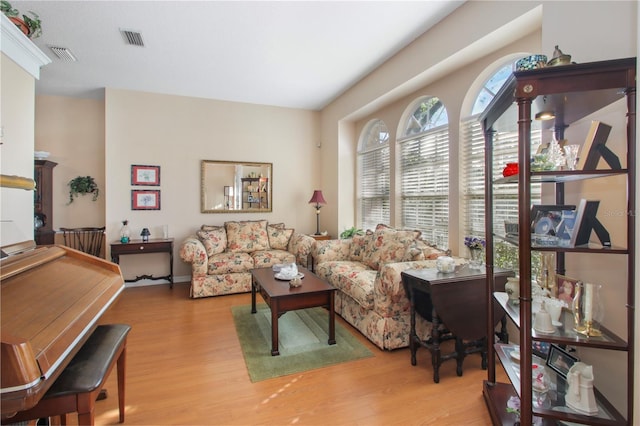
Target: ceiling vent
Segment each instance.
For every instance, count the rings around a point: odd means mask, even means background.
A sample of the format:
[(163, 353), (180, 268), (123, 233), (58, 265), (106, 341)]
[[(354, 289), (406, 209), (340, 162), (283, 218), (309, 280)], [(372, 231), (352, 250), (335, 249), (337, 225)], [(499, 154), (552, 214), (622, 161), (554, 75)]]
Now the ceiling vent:
[(50, 46), (48, 46), (59, 59), (66, 62), (75, 62), (78, 60), (77, 59), (69, 49), (64, 47), (54, 46), (48, 45)]
[(124, 39), (126, 44), (137, 46), (144, 47), (144, 44), (141, 33), (136, 31), (127, 30), (123, 30), (121, 29), (120, 31), (123, 36)]

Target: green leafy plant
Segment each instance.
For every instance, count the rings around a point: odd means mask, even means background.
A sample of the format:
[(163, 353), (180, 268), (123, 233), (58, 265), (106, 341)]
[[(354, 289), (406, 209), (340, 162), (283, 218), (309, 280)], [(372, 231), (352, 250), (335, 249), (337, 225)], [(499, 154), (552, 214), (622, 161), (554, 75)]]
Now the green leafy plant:
[(67, 205), (71, 204), (77, 196), (91, 193), (93, 196), (92, 201), (96, 201), (99, 195), (99, 189), (94, 179), (90, 176), (79, 176), (69, 181), (68, 186), (70, 187), (69, 196), (69, 201)]
[(340, 234), (340, 238), (342, 239), (346, 239), (351, 238), (356, 235), (363, 235), (364, 231), (354, 226), (345, 230)]
[(19, 15), (19, 11), (17, 9), (13, 8), (9, 1), (5, 1), (7, 0), (3, 0), (1, 1), (0, 2), (0, 11), (6, 15), (8, 17), (16, 17)]
[(27, 36), (31, 39), (39, 37), (42, 35), (42, 23), (39, 15), (32, 11), (22, 14), (22, 18), (20, 18), (20, 12), (15, 8), (6, 0), (0, 0), (0, 12), (4, 13), (9, 18), (21, 29), (24, 25), (28, 30)]

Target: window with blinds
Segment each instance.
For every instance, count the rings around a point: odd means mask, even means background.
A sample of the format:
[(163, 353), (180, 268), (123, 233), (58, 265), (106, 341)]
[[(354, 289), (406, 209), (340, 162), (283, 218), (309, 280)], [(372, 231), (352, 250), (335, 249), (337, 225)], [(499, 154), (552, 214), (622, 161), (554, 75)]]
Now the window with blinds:
[(358, 152), (359, 189), (358, 206), (360, 214), (360, 229), (374, 229), (378, 223), (390, 224), (390, 166), (389, 135), (386, 125), (380, 120), (373, 120), (363, 131)]
[[(485, 236), (484, 165), (484, 137), (481, 124), (477, 115), (469, 118), (462, 123), (462, 133), (463, 143), (461, 154), (463, 163), (462, 172), (462, 180), (465, 235)], [(494, 189), (494, 229), (504, 229), (504, 221), (518, 221), (518, 185), (496, 185)], [(495, 178), (500, 177), (507, 162), (518, 162), (518, 135), (516, 130), (511, 132), (498, 133), (494, 134), (494, 160), (492, 173)], [(541, 184), (532, 184), (531, 189), (531, 198), (533, 203), (540, 203), (541, 195)], [(540, 129), (532, 131), (532, 140), (540, 139)]]
[[(406, 139), (399, 142), (400, 154), (401, 214), (403, 228), (422, 230), (422, 237), (429, 242), (443, 248), (448, 248), (449, 202), (449, 136), (446, 112), (439, 101), (439, 115), (438, 126), (426, 126), (427, 130), (420, 134)], [(415, 112), (410, 119), (415, 121)], [(420, 107), (424, 108), (425, 102)]]

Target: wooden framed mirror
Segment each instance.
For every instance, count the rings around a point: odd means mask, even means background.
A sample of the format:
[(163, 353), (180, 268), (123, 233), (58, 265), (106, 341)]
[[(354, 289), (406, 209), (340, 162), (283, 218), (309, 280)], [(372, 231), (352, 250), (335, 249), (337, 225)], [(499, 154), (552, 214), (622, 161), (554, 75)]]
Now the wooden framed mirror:
[(201, 160), (201, 213), (231, 213), (272, 212), (272, 163)]

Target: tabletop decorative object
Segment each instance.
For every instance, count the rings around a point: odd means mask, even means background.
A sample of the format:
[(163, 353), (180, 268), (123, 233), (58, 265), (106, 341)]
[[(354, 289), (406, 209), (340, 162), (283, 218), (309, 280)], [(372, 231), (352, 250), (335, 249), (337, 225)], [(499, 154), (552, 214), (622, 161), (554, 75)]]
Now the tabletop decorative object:
[(484, 249), (485, 245), (485, 240), (479, 237), (471, 236), (466, 236), (464, 242), (465, 246), (467, 246), (469, 250), (470, 254), (470, 258), (469, 265), (472, 269), (478, 269), (482, 267), (482, 253)]

